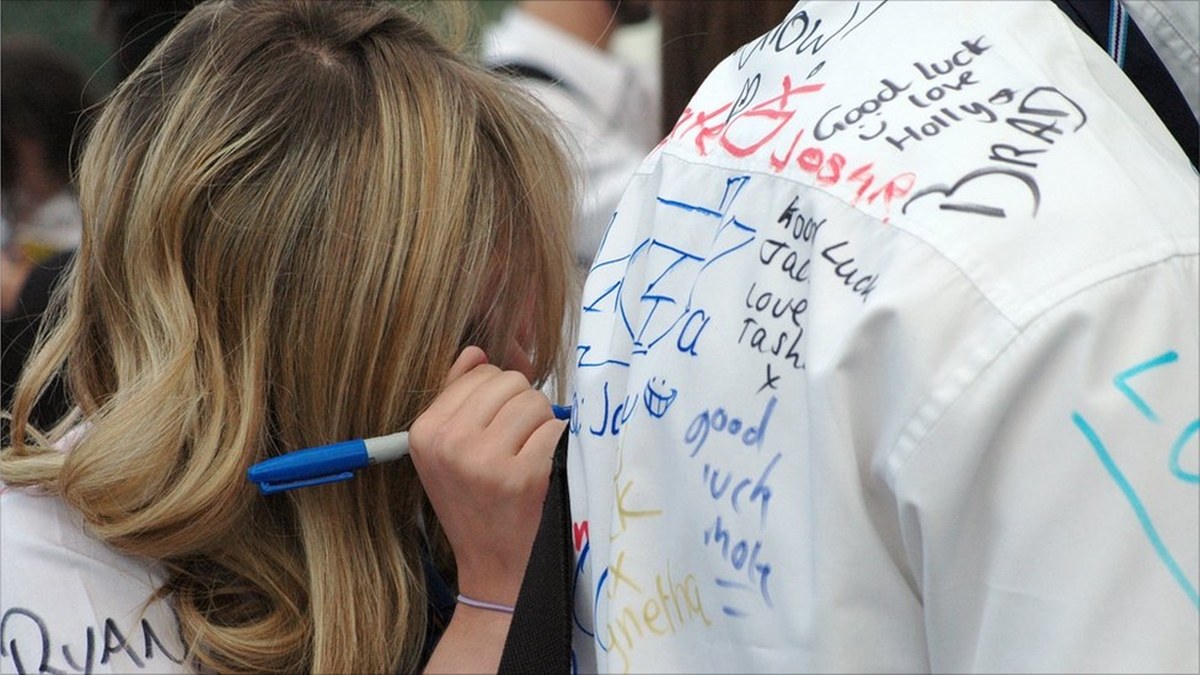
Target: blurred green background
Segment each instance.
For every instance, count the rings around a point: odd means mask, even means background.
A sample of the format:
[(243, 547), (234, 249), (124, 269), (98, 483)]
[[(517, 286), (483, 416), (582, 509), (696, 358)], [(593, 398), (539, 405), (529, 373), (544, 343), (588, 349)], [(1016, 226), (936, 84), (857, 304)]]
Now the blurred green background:
[[(109, 47), (103, 42), (97, 28), (97, 15), (102, 0), (0, 0), (0, 39), (15, 34), (35, 34), (43, 37), (52, 45), (64, 52), (84, 69), (92, 78), (91, 83), (101, 95), (113, 86), (114, 75), (109, 65), (110, 55)], [(414, 2), (410, 0), (402, 3), (419, 11), (436, 3), (457, 2), (466, 10), (475, 26), (475, 35), (480, 26), (497, 19), (510, 0), (426, 0)]]
[(105, 91), (111, 86), (112, 76), (104, 66), (109, 54), (108, 49), (101, 41), (95, 29), (95, 19), (101, 0), (0, 0), (0, 34), (4, 37), (14, 34), (38, 34), (71, 57), (90, 74), (97, 74), (96, 86)]

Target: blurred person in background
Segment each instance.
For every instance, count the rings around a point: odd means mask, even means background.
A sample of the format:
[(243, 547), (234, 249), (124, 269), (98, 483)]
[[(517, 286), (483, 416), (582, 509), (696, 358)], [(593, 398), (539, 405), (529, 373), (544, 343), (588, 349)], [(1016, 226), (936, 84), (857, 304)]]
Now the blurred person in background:
[(600, 244), (618, 200), (634, 170), (660, 137), (656, 122), (659, 112), (659, 87), (655, 71), (613, 52), (613, 36), (619, 28), (644, 22), (650, 15), (650, 3), (640, 0), (519, 0), (507, 8), (501, 19), (486, 30), (480, 56), (487, 67), (512, 77), (542, 101), (563, 123), (569, 134), (569, 151), (580, 168), (580, 202), (574, 238), (575, 257), (581, 280)]
[[(61, 52), (33, 37), (18, 37), (5, 40), (2, 69), (3, 207), (0, 222), (4, 244), (0, 272), (0, 408), (10, 409), (13, 389), (30, 352), (49, 301), (79, 242), (81, 217), (71, 182), (75, 159), (85, 138), (87, 112), (98, 102), (83, 72)], [(96, 31), (112, 51), (115, 80), (118, 86), (199, 0), (103, 0), (96, 13)], [(69, 410), (67, 393), (60, 378), (54, 378), (31, 412), (31, 421), (47, 427)]]
[[(0, 264), (0, 407), (9, 408), (12, 390), (31, 347), (53, 286), (80, 239), (81, 215), (72, 182), (74, 164), (94, 99), (81, 69), (62, 53), (32, 35), (7, 38), (0, 50), (0, 206), (3, 243)], [(60, 384), (55, 382), (33, 416), (46, 423), (66, 412), (66, 400)]]
[(10, 260), (34, 263), (44, 260), (55, 252), (75, 247), (79, 241), (81, 218), (71, 183), (73, 157), (78, 153), (78, 130), (93, 99), (85, 85), (85, 77), (79, 68), (60, 52), (33, 36), (16, 36), (5, 40), (0, 50), (0, 101), (0, 156), (2, 163), (2, 214), (4, 221), (4, 249)]
[[(723, 0), (704, 1), (620, 0), (519, 0), (507, 9), (499, 22), (487, 28), (481, 56), (487, 66), (511, 76), (537, 96), (565, 123), (583, 182), (575, 241), (576, 262), (581, 274), (586, 273), (605, 234), (618, 201), (633, 172), (656, 143), (672, 129), (694, 91), (717, 62), (779, 22), (792, 6), (791, 0), (761, 0), (751, 3)], [(661, 26), (661, 40), (656, 44), (658, 69), (624, 56), (615, 49), (615, 37), (622, 28), (640, 25), (656, 16)]]

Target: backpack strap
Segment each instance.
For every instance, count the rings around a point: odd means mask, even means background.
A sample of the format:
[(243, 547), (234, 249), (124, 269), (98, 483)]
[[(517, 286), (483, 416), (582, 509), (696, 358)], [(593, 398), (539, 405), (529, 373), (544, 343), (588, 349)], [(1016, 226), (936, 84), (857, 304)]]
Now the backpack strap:
[(565, 428), (556, 448), (541, 520), (518, 596), (499, 667), (498, 673), (568, 673), (571, 669), (573, 554), (570, 535), (570, 508), (567, 478), (567, 451), (569, 430)]
[(1200, 126), (1174, 80), (1136, 24), (1130, 20), (1119, 0), (1053, 0), (1054, 4), (1084, 32), (1109, 53), (1152, 107), (1195, 167), (1200, 157)]
[(581, 91), (565, 82), (562, 78), (536, 66), (521, 62), (505, 62), (488, 66), (491, 71), (505, 77), (520, 80), (528, 80), (546, 83), (561, 89), (575, 99), (591, 107), (591, 103)]

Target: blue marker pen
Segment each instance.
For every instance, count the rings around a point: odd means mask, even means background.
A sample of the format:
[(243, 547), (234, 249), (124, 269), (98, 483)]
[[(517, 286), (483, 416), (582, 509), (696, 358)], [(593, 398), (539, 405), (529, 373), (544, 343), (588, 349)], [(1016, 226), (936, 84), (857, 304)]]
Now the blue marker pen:
[[(372, 438), (351, 440), (292, 452), (257, 463), (246, 472), (249, 480), (257, 484), (261, 494), (272, 494), (292, 489), (346, 480), (353, 478), (354, 472), (376, 463), (394, 461), (409, 453), (408, 432), (402, 432)], [(561, 420), (570, 419), (571, 407), (554, 405), (553, 410), (554, 417)]]
[(257, 484), (262, 494), (271, 494), (291, 489), (347, 480), (353, 476), (353, 472), (378, 462), (394, 461), (409, 453), (408, 432), (399, 432), (385, 436), (341, 442), (292, 452), (257, 463), (247, 471), (248, 479)]

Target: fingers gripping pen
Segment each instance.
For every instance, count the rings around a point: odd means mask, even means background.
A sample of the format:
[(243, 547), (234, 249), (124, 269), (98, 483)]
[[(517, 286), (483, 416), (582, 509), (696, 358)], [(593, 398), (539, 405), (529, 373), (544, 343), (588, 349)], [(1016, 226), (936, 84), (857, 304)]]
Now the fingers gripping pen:
[[(292, 452), (257, 463), (248, 470), (247, 475), (250, 481), (257, 484), (262, 494), (272, 494), (293, 489), (352, 479), (354, 472), (377, 463), (395, 461), (409, 453), (408, 432), (403, 431), (393, 434), (365, 439), (351, 440)], [(570, 407), (552, 406), (555, 417), (560, 420), (569, 419), (571, 415)]]

